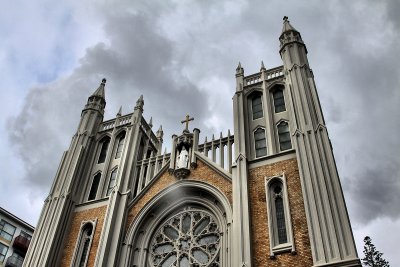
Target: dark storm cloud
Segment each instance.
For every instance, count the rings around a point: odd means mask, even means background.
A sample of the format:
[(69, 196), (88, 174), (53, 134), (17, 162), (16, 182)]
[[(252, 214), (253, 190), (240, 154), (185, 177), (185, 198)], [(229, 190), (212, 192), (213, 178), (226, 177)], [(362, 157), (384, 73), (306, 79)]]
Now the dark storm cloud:
[[(294, 27), (300, 31), (309, 51), (310, 64), (313, 69), (322, 106), (332, 140), (350, 213), (359, 222), (366, 223), (378, 217), (399, 218), (399, 172), (400, 160), (398, 155), (399, 143), (395, 133), (400, 129), (400, 120), (396, 119), (400, 111), (400, 91), (398, 59), (400, 52), (397, 29), (400, 24), (396, 11), (400, 8), (397, 1), (330, 1), (320, 5), (320, 1), (314, 0), (306, 3), (294, 0), (284, 4), (280, 1), (195, 1), (187, 3), (169, 3), (165, 1), (140, 3), (125, 1), (100, 8), (106, 40), (88, 48), (78, 67), (68, 76), (44, 87), (32, 90), (26, 99), (23, 111), (10, 121), (10, 133), (14, 144), (24, 161), (28, 173), (27, 182), (41, 186), (49, 185), (62, 152), (67, 146), (79, 119), (81, 109), (103, 76), (107, 77), (106, 96), (107, 100), (106, 117), (111, 119), (122, 104), (124, 113), (131, 112), (139, 95), (143, 94), (145, 102), (144, 115), (147, 120), (153, 115), (154, 129), (161, 123), (166, 132), (164, 140), (181, 130), (179, 122), (187, 112), (196, 118), (193, 126), (202, 129), (202, 137), (232, 126), (231, 109), (231, 100), (234, 90), (234, 70), (239, 60), (248, 75), (259, 70), (261, 59), (269, 69), (281, 64), (278, 38), (282, 27), (282, 17), (287, 14)], [(367, 206), (387, 206), (377, 212)], [(386, 191), (374, 195), (374, 189)]]
[[(33, 89), (26, 98), (24, 108), (16, 117), (9, 120), (9, 134), (12, 142), (23, 160), (27, 173), (25, 179), (28, 184), (40, 187), (48, 186), (54, 175), (63, 150), (65, 150), (79, 120), (80, 114), (88, 96), (98, 87), (101, 77), (106, 76), (108, 80), (106, 91), (108, 117), (113, 117), (117, 110), (119, 105), (123, 103), (125, 113), (131, 112), (139, 95), (143, 93), (145, 100), (145, 108), (158, 115), (157, 122), (170, 122), (172, 117), (176, 120), (175, 126), (180, 128), (179, 121), (184, 114), (189, 111), (197, 116), (200, 121), (204, 114), (202, 107), (207, 101), (205, 94), (201, 92), (187, 79), (180, 73), (179, 69), (172, 61), (174, 53), (174, 48), (170, 41), (159, 35), (155, 30), (155, 26), (149, 17), (126, 12), (108, 17), (105, 26), (105, 31), (108, 37), (109, 44), (100, 43), (87, 49), (86, 54), (80, 61), (80, 65), (70, 76), (43, 87)], [(187, 101), (194, 98), (198, 101)]]

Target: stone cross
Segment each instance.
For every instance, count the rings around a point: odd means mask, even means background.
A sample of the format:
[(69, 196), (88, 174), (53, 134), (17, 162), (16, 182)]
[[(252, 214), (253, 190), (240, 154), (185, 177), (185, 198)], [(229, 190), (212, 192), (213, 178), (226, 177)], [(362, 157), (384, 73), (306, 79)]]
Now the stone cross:
[(195, 118), (190, 118), (190, 116), (188, 115), (186, 115), (186, 119), (180, 122), (182, 123), (186, 123), (185, 128), (184, 132), (185, 131), (189, 131), (188, 130), (189, 121), (193, 121), (194, 119)]

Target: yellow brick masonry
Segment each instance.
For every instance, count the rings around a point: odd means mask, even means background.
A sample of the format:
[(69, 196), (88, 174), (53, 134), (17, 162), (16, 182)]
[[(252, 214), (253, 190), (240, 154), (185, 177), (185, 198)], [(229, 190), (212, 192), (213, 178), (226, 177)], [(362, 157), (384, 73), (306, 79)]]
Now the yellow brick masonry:
[(61, 263), (60, 267), (70, 267), (73, 255), (74, 255), (75, 247), (80, 230), (81, 226), (81, 222), (91, 220), (97, 220), (97, 222), (90, 250), (87, 267), (94, 267), (95, 259), (104, 222), (105, 212), (106, 214), (107, 205), (104, 206), (100, 207), (77, 212), (74, 213), (71, 224), (71, 227), (68, 234), (63, 252)]
[[(305, 212), (297, 162), (296, 158), (283, 161), (249, 170), (249, 182), (250, 204), (252, 235), (252, 249), (254, 266), (259, 267), (271, 266), (272, 267), (309, 267), (313, 265), (309, 239)], [(275, 259), (270, 259), (270, 245), (268, 233), (268, 224), (265, 185), (265, 177), (282, 175), (283, 172), (286, 176), (291, 218), (292, 220), (295, 247), (297, 254), (293, 255), (289, 252), (287, 252), (277, 255)]]
[[(227, 198), (232, 205), (232, 185), (230, 181), (219, 174), (205, 164), (200, 160), (197, 161), (198, 164), (196, 169), (192, 170), (189, 176), (184, 180), (192, 180), (205, 182), (219, 189)], [(155, 196), (161, 191), (171, 185), (177, 182), (179, 180), (167, 172), (161, 175), (158, 179), (146, 192), (135, 204), (128, 213), (128, 216), (126, 228), (128, 228), (132, 223), (134, 219), (143, 207)]]

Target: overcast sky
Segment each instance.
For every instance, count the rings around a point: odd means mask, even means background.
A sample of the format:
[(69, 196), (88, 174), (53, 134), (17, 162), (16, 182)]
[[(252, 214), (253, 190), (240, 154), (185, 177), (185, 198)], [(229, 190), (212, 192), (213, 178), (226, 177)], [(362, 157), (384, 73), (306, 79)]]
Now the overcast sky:
[(152, 116), (155, 131), (162, 123), (166, 140), (183, 129), (179, 122), (188, 113), (196, 118), (191, 127), (201, 128), (201, 139), (233, 129), (232, 114), (232, 97), (235, 90), (234, 73), (239, 60), (247, 75), (259, 71), (261, 59), (269, 69), (281, 65), (278, 40), (282, 27), (282, 19), (286, 14), (294, 27), (300, 31), (309, 51), (309, 61), (314, 73), (318, 91), (333, 147), (360, 256), (362, 256), (363, 237), (368, 234), (392, 266), (399, 266), (398, 245), (400, 237), (400, 141), (396, 135), (400, 127), (400, 42), (399, 38), (400, 18), (400, 2), (383, 0), (323, 1), (318, 0), (266, 1), (181, 1), (118, 1), (28, 1), (3, 1), (0, 13), (0, 73), (1, 77), (0, 136), (0, 164), (1, 168), (0, 205), (35, 226), (44, 200), (48, 193), (63, 151), (67, 149), (79, 121), (81, 111), (88, 97), (98, 86), (103, 77), (107, 77), (106, 94), (107, 105), (105, 119), (113, 118), (122, 104), (123, 115), (132, 112), (138, 96), (144, 94), (144, 115), (147, 120)]

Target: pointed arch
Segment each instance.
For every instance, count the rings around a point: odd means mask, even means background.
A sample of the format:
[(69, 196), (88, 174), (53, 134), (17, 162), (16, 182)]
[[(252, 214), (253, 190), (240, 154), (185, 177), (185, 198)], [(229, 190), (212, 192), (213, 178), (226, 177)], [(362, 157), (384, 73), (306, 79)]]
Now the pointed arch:
[(106, 196), (109, 196), (116, 185), (117, 181), (117, 177), (118, 167), (116, 167), (110, 171), (110, 176), (107, 189)]
[(80, 233), (77, 240), (75, 247), (75, 249), (73, 259), (71, 266), (87, 267), (85, 266), (87, 266), (90, 249), (92, 244), (93, 238), (94, 233), (97, 220), (93, 221), (83, 221), (81, 224)]
[(101, 164), (105, 162), (110, 145), (111, 138), (107, 135), (100, 139), (99, 143), (99, 147), (100, 153), (98, 154), (97, 163), (97, 164)]
[(284, 151), (287, 150), (292, 149), (292, 145), (290, 131), (289, 125), (287, 121), (285, 120), (281, 120), (276, 124), (278, 134), (279, 148), (280, 151)]
[(218, 235), (219, 241), (217, 249), (224, 252), (219, 254), (219, 266), (224, 267), (230, 266), (230, 258), (229, 253), (225, 252), (231, 242), (230, 231), (230, 223), (232, 219), (232, 210), (229, 202), (225, 195), (216, 188), (204, 182), (196, 181), (181, 180), (161, 191), (149, 201), (139, 212), (129, 227), (121, 252), (120, 266), (145, 266), (153, 260), (151, 252), (154, 247), (154, 241), (159, 230), (169, 219), (194, 211), (210, 215), (213, 219), (219, 228), (220, 235)]
[(270, 246), (270, 257), (274, 259), (275, 254), (287, 251), (295, 252), (295, 248), (293, 238), (293, 234), (289, 202), (287, 190), (286, 178), (284, 174), (280, 175), (282, 176), (266, 177), (265, 184), (268, 214), (268, 219)]
[(266, 135), (266, 131), (264, 127), (259, 126), (255, 128), (253, 132), (254, 141), (255, 157), (258, 158), (264, 156), (266, 156), (268, 151), (267, 148)]
[(88, 196), (88, 201), (94, 200), (96, 199), (101, 179), (102, 174), (101, 171), (99, 171), (93, 175), (92, 181), (90, 189)]
[(116, 136), (116, 143), (115, 154), (114, 159), (119, 159), (122, 155), (123, 150), (125, 142), (126, 132), (124, 129), (123, 131), (119, 132)]

